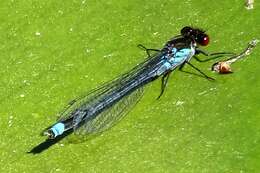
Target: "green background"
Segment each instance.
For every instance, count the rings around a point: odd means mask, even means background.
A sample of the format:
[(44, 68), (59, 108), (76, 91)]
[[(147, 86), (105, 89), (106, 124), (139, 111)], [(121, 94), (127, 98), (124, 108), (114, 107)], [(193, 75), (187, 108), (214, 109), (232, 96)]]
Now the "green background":
[[(116, 126), (99, 136), (90, 140), (77, 142), (66, 139), (40, 154), (34, 155), (25, 153), (46, 139), (38, 134), (45, 128), (56, 121), (57, 114), (72, 99), (130, 69), (145, 59), (146, 53), (135, 46), (140, 43), (152, 48), (161, 48), (166, 41), (177, 34), (183, 26), (190, 25), (205, 29), (212, 40), (206, 51), (230, 51), (239, 52), (243, 50), (251, 39), (260, 37), (260, 1), (255, 2), (255, 10), (245, 10), (243, 0), (216, 1), (200, 0), (154, 0), (132, 1), (102, 0), (97, 1), (89, 0), (53, 0), (45, 1), (19, 0), (1, 0), (0, 5), (0, 114), (0, 172), (20, 173), (25, 172), (140, 172), (199, 172), (240, 173), (260, 171), (260, 112), (259, 108), (260, 84), (259, 45), (250, 56), (232, 66), (234, 73), (230, 75), (218, 75), (209, 70), (214, 61), (205, 63), (191, 62), (212, 77), (216, 78), (216, 82), (210, 82), (202, 78), (176, 71), (172, 74), (165, 95), (159, 101), (155, 100), (160, 91), (160, 80), (156, 81), (146, 87), (145, 95), (139, 104)], [(187, 67), (187, 71), (193, 71)]]

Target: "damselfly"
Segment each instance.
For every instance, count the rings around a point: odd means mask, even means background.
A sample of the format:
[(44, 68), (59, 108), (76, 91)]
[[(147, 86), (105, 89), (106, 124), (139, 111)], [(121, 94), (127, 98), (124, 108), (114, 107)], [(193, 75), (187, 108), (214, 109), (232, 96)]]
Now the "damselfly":
[[(91, 91), (86, 95), (74, 101), (62, 114), (62, 116), (55, 124), (44, 130), (43, 134), (52, 139), (69, 131), (77, 131), (78, 133), (91, 134), (99, 133), (111, 127), (121, 119), (140, 99), (143, 93), (143, 89), (145, 85), (161, 77), (162, 77), (161, 92), (158, 98), (160, 98), (164, 91), (171, 72), (177, 68), (181, 69), (187, 64), (199, 72), (204, 78), (211, 80), (215, 80), (208, 76), (199, 69), (190, 63), (192, 57), (201, 62), (206, 61), (198, 59), (197, 54), (202, 54), (208, 56), (217, 56), (231, 53), (224, 53), (226, 52), (209, 54), (199, 49), (199, 46), (206, 46), (209, 42), (209, 36), (203, 31), (199, 29), (186, 26), (181, 30), (181, 34), (173, 38), (165, 44), (163, 48), (159, 50), (155, 49), (148, 49), (141, 45), (138, 46), (147, 52), (148, 57), (145, 61), (138, 65), (128, 72), (105, 84)], [(156, 53), (151, 55), (151, 51)]]

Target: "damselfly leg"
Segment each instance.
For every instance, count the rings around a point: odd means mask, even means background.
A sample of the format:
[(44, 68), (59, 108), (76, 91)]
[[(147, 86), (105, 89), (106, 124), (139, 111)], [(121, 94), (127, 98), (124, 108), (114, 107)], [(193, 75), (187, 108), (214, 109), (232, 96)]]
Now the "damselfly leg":
[[(167, 85), (170, 74), (170, 72), (167, 72), (167, 73), (163, 75), (161, 82), (161, 91), (158, 97), (157, 98), (158, 101), (160, 98), (163, 94)], [(152, 51), (156, 52), (160, 52), (162, 50), (156, 49), (146, 48), (144, 45), (140, 44), (138, 44), (138, 47), (141, 49), (145, 50), (148, 56), (148, 57), (152, 57), (151, 56), (150, 52)]]
[[(232, 56), (236, 55), (235, 53), (231, 52), (221, 52), (209, 53), (203, 50), (197, 48), (196, 51), (195, 55), (196, 54), (195, 56), (194, 56), (193, 56), (195, 60), (197, 60), (199, 62), (205, 62), (209, 61), (225, 56)], [(196, 55), (197, 55), (200, 54), (201, 54), (210, 58), (204, 59), (202, 60), (198, 58)]]
[(149, 58), (150, 56), (151, 58), (151, 56), (150, 52), (152, 51), (159, 52), (162, 50), (156, 49), (146, 48), (144, 45), (140, 44), (138, 44), (137, 47), (145, 51), (146, 51), (146, 52)]
[(160, 94), (157, 98), (158, 101), (160, 98), (163, 94), (168, 82), (169, 77), (171, 72), (167, 72), (169, 73), (164, 74), (161, 81), (161, 90)]
[(191, 74), (198, 75), (190, 72), (188, 72), (183, 70), (183, 68), (185, 65), (186, 64), (190, 65), (190, 66), (200, 73), (202, 76), (203, 77), (209, 80), (215, 80), (215, 79), (210, 77), (203, 72), (198, 68), (191, 64), (191, 63), (187, 61), (183, 63), (179, 68), (180, 71)]

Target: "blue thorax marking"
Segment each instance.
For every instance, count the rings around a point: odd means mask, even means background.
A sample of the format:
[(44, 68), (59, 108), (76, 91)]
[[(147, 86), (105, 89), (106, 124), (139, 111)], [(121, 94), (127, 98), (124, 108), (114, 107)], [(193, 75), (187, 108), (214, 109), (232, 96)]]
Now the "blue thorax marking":
[(173, 53), (174, 56), (171, 58), (167, 60), (167, 61), (173, 65), (179, 64), (180, 63), (186, 60), (189, 56), (191, 52), (191, 49), (187, 48), (182, 49), (178, 50), (175, 54)]
[(157, 75), (160, 75), (166, 71), (170, 69), (174, 69), (175, 67), (179, 65), (186, 60), (188, 60), (194, 55), (195, 51), (195, 49), (193, 47), (189, 48), (185, 48), (178, 50), (174, 47), (173, 47), (170, 54), (165, 55), (163, 58), (165, 62), (158, 70), (157, 73)]

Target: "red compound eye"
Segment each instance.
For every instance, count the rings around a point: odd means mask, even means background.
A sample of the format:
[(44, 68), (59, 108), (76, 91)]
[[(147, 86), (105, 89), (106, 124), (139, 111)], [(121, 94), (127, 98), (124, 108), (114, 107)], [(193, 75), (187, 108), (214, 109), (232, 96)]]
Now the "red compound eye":
[(197, 42), (201, 45), (203, 46), (207, 46), (209, 43), (209, 36), (205, 34), (200, 34), (198, 37), (198, 38)]
[(202, 45), (205, 46), (209, 44), (209, 37), (207, 36), (203, 38)]

